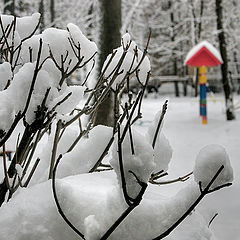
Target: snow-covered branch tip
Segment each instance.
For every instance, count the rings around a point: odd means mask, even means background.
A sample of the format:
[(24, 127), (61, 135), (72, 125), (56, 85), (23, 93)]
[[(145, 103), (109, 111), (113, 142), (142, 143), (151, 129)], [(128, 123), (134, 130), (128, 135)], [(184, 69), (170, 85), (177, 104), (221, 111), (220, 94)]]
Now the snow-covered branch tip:
[(212, 190), (210, 189), (216, 180), (223, 170), (224, 169), (224, 165), (222, 165), (218, 170), (214, 176), (212, 178), (204, 189), (203, 190), (201, 186), (199, 186), (200, 190), (200, 194), (198, 198), (195, 201), (181, 217), (171, 226), (164, 232), (158, 236), (151, 240), (159, 240), (164, 238), (170, 234), (184, 219), (188, 216), (206, 195), (221, 188), (230, 186), (233, 183), (228, 183), (223, 185), (219, 188)]

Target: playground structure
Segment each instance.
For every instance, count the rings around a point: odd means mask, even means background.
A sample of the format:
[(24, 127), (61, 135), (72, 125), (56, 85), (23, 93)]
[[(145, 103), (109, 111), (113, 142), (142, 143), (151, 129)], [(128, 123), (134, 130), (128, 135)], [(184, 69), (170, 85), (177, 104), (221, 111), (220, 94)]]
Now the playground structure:
[(220, 65), (223, 63), (221, 56), (217, 49), (207, 41), (202, 41), (191, 49), (188, 53), (185, 60), (185, 65), (188, 65), (194, 67), (198, 67), (199, 69), (198, 73), (199, 73), (200, 95), (200, 116), (202, 117), (202, 121), (203, 125), (208, 123), (207, 116), (207, 86), (206, 88), (207, 80), (207, 67), (212, 67)]

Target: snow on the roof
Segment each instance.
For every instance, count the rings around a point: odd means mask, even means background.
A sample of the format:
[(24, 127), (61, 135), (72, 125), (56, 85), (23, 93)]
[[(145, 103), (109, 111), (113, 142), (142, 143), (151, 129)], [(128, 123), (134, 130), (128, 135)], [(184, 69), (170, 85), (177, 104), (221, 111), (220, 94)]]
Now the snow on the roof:
[(223, 62), (222, 58), (219, 52), (213, 45), (208, 42), (208, 41), (205, 40), (201, 42), (193, 47), (188, 53), (185, 59), (184, 65), (186, 65), (187, 61), (193, 57), (202, 47), (206, 47), (221, 63)]

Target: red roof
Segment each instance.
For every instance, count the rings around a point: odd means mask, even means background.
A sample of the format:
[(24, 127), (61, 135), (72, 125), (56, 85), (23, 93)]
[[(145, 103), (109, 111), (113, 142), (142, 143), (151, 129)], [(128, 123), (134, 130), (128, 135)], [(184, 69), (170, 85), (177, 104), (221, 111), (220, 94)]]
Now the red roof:
[(196, 67), (205, 66), (214, 66), (221, 65), (222, 63), (207, 47), (203, 46), (192, 56), (192, 57), (187, 60), (186, 64), (192, 66)]

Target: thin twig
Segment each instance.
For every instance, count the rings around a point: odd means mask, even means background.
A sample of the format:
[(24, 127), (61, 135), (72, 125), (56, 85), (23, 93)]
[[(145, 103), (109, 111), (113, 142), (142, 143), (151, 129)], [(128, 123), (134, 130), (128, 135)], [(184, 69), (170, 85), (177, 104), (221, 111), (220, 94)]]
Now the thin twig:
[(53, 145), (51, 159), (49, 173), (49, 178), (47, 179), (52, 179), (53, 171), (55, 163), (56, 156), (57, 152), (57, 148), (59, 140), (59, 136), (62, 125), (62, 123), (60, 119), (57, 123), (55, 135)]
[(32, 169), (25, 183), (24, 182), (24, 187), (27, 187), (36, 169), (40, 161), (40, 157), (39, 159), (38, 157), (34, 164)]
[(7, 170), (7, 162), (6, 157), (5, 144), (3, 144), (3, 162), (4, 172), (6, 184), (9, 191), (11, 192), (11, 186), (10, 188), (9, 178)]
[(153, 150), (155, 147), (156, 142), (160, 129), (161, 125), (167, 110), (167, 106), (168, 100), (166, 100), (162, 108), (162, 110), (159, 120), (157, 127), (155, 131), (155, 132), (152, 144)]
[(153, 179), (151, 179), (148, 181), (152, 184), (159, 185), (163, 185), (179, 182), (184, 182), (188, 180), (193, 173), (194, 172), (191, 172), (181, 177), (179, 177), (175, 179), (167, 181), (156, 182), (155, 180), (158, 178), (159, 178), (159, 176)]
[(208, 229), (214, 220), (218, 215), (218, 213), (216, 213), (211, 219), (208, 224)]

